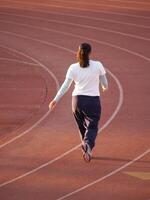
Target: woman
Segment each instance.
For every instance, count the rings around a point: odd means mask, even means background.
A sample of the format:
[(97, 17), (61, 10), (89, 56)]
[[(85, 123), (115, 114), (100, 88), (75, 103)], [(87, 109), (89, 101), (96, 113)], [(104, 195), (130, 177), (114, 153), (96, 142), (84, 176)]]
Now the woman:
[(83, 157), (85, 161), (90, 162), (92, 154), (91, 152), (95, 145), (95, 141), (98, 131), (98, 125), (100, 118), (101, 114), (100, 93), (99, 88), (99, 84), (101, 84), (103, 91), (108, 89), (108, 84), (105, 70), (103, 66), (100, 62), (91, 60), (89, 57), (91, 53), (91, 48), (90, 44), (82, 43), (79, 47), (77, 54), (77, 63), (71, 65), (67, 71), (66, 78), (64, 82), (55, 97), (50, 103), (49, 107), (51, 111), (63, 95), (67, 92), (73, 81), (75, 82), (75, 87), (72, 94), (72, 110), (76, 121), (78, 126), (82, 141)]

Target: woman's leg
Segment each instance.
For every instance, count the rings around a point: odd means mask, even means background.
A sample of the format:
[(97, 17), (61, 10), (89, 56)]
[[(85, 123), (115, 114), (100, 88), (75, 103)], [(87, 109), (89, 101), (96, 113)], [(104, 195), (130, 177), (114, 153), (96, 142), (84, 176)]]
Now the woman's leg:
[(101, 106), (99, 97), (89, 97), (86, 102), (86, 105), (84, 109), (84, 112), (87, 124), (87, 128), (84, 139), (85, 143), (86, 143), (90, 146), (91, 150), (92, 150), (95, 145), (95, 141), (97, 136), (98, 130), (98, 126), (101, 114)]
[(77, 111), (74, 113), (73, 113), (77, 124), (80, 132), (81, 138), (83, 140), (85, 136), (86, 128), (85, 120), (84, 119), (84, 115), (80, 113)]
[(97, 95), (97, 97), (85, 96), (79, 95), (81, 96), (76, 96), (72, 98), (72, 107), (73, 113), (82, 137), (83, 141), (89, 145), (91, 149), (92, 150), (95, 145), (95, 142), (98, 131), (98, 124), (100, 119), (101, 113), (101, 108), (100, 99)]
[(73, 114), (75, 119), (80, 132), (81, 138), (83, 140), (85, 136), (86, 128), (86, 124), (84, 115), (81, 110), (80, 107), (80, 102), (78, 98), (78, 96), (74, 96), (73, 98), (72, 96), (72, 108)]
[(95, 145), (95, 141), (97, 136), (98, 130), (98, 123), (99, 119), (98, 121), (97, 119), (92, 117), (92, 118), (89, 119), (89, 122), (90, 120), (88, 127), (87, 125), (87, 130), (85, 134), (84, 141), (86, 143), (90, 146), (91, 150), (93, 149)]

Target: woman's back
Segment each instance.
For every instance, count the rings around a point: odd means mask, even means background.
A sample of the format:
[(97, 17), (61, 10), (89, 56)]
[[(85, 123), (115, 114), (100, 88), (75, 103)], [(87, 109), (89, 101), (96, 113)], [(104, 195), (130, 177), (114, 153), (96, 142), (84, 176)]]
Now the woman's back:
[(99, 87), (99, 78), (100, 76), (105, 74), (106, 73), (103, 66), (100, 62), (91, 60), (89, 62), (89, 66), (85, 68), (82, 67), (81, 68), (79, 63), (72, 64), (69, 68), (66, 77), (75, 81), (75, 87), (72, 95), (74, 96), (79, 95), (98, 96), (100, 96)]

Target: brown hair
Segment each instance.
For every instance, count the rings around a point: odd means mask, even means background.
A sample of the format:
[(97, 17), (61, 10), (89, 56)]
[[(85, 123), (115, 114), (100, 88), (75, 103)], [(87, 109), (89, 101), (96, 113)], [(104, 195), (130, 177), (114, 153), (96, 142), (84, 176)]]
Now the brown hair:
[(91, 45), (87, 43), (82, 43), (79, 47), (79, 49), (77, 55), (77, 59), (81, 67), (85, 68), (89, 66), (89, 55), (91, 52)]

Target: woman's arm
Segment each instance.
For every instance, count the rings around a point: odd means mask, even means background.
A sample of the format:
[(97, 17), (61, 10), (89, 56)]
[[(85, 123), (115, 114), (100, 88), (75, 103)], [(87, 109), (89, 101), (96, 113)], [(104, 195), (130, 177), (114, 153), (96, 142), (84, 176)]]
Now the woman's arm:
[(101, 75), (100, 78), (100, 83), (103, 90), (104, 91), (108, 89), (108, 82), (106, 76), (107, 75)]
[(56, 95), (54, 99), (50, 102), (49, 107), (51, 111), (55, 106), (56, 104), (61, 98), (69, 89), (73, 81), (72, 79), (66, 78), (59, 90)]
[(57, 103), (61, 98), (69, 89), (73, 81), (74, 80), (70, 79), (66, 78), (59, 90), (56, 95), (54, 99)]

